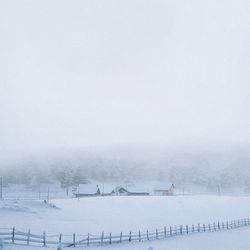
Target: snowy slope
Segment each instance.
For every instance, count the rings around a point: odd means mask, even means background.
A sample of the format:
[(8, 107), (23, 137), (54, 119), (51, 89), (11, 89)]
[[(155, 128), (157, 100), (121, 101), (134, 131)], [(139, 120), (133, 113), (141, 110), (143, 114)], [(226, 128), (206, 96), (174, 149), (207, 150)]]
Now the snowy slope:
[(161, 228), (165, 226), (185, 224), (208, 223), (249, 217), (250, 213), (250, 197), (210, 196), (176, 196), (172, 197), (154, 196), (146, 197), (100, 197), (76, 199), (60, 199), (52, 201), (55, 207), (53, 207), (40, 201), (0, 201), (0, 227), (13, 227), (26, 232), (30, 228), (33, 233), (41, 234), (44, 230), (49, 234), (72, 234), (74, 233), (86, 235), (88, 233), (100, 235), (103, 230), (106, 233), (110, 232), (114, 233), (134, 231)]

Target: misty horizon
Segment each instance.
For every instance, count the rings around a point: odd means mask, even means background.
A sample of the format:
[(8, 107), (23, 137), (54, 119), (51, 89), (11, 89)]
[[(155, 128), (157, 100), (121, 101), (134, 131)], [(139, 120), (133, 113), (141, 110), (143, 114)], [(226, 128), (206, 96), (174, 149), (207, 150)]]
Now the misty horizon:
[[(113, 175), (122, 178), (127, 178), (133, 168), (132, 178), (157, 178), (163, 173), (165, 179), (176, 178), (180, 181), (196, 181), (194, 177), (208, 177), (204, 182), (225, 182), (226, 177), (230, 180), (239, 173), (239, 184), (243, 186), (248, 175), (250, 138), (249, 91), (249, 14), (244, 1), (210, 1), (206, 2), (166, 1), (119, 1), (109, 0), (104, 2), (92, 0), (71, 2), (65, 1), (17, 1), (13, 0), (0, 3), (0, 152), (0, 169), (7, 175), (13, 175), (13, 169), (36, 171), (43, 168), (49, 175), (52, 168), (82, 169), (89, 177), (108, 178)], [(237, 179), (231, 182), (237, 185)], [(184, 177), (193, 172), (192, 176)]]

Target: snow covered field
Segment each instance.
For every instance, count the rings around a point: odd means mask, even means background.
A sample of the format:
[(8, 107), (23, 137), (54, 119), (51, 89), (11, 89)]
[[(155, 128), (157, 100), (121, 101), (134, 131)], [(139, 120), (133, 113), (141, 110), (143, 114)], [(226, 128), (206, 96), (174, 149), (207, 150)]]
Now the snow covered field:
[[(206, 223), (238, 219), (250, 216), (250, 197), (211, 196), (207, 195), (201, 196), (179, 196), (167, 197), (159, 196), (137, 197), (122, 196), (118, 197), (100, 197), (76, 199), (62, 199), (52, 200), (54, 207), (41, 201), (23, 201), (5, 200), (0, 202), (0, 228), (4, 227), (9, 228), (14, 226), (18, 229), (26, 232), (30, 228), (32, 233), (41, 234), (45, 231), (49, 234), (58, 234), (60, 233), (72, 235), (74, 232), (78, 234), (85, 235), (89, 232), (92, 234), (100, 235), (102, 231), (107, 233), (111, 232), (118, 235), (120, 231), (127, 233), (130, 231), (136, 232), (159, 228), (172, 225)], [(118, 249), (146, 249), (151, 245), (160, 250), (168, 248), (173, 249), (199, 249), (200, 244), (224, 244), (225, 248), (217, 246), (219, 248), (202, 246), (202, 249), (250, 249), (248, 248), (243, 248), (244, 243), (250, 246), (250, 240), (247, 239), (250, 232), (250, 228), (242, 228), (229, 231), (171, 238), (166, 240), (161, 240), (157, 242), (121, 244)], [(9, 245), (7, 249), (33, 249), (28, 247), (14, 246)], [(117, 246), (105, 247), (108, 249), (117, 249)], [(94, 247), (90, 249), (101, 249)], [(239, 244), (243, 244), (241, 248)]]
[(152, 229), (173, 225), (185, 224), (207, 223), (237, 219), (250, 216), (250, 197), (210, 196), (202, 195), (204, 196), (181, 196), (165, 197), (161, 196), (133, 197), (125, 196), (121, 197), (100, 197), (76, 199), (60, 199), (50, 201), (56, 206), (53, 207), (41, 201), (0, 201), (0, 215), (1, 227), (11, 227), (15, 226), (18, 230), (26, 231), (30, 228), (32, 232), (40, 234), (45, 231), (49, 234), (61, 233), (68, 234), (76, 233), (81, 234), (101, 234), (102, 231), (116, 233)]

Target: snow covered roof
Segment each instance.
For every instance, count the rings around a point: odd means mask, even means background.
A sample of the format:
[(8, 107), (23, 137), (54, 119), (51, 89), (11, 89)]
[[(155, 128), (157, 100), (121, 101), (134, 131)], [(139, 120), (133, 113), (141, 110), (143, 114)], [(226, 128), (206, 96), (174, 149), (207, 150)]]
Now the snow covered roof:
[(142, 186), (136, 186), (132, 187), (127, 187), (126, 189), (130, 192), (137, 192), (141, 193), (148, 192), (150, 191), (148, 187)]
[(87, 184), (80, 184), (76, 192), (80, 194), (96, 194), (99, 186), (96, 184), (89, 183)]
[(133, 192), (150, 192), (154, 190), (167, 190), (171, 187), (172, 183), (168, 182), (162, 182), (152, 181), (150, 182), (140, 182), (133, 184), (135, 185), (130, 185), (124, 186), (128, 191)]

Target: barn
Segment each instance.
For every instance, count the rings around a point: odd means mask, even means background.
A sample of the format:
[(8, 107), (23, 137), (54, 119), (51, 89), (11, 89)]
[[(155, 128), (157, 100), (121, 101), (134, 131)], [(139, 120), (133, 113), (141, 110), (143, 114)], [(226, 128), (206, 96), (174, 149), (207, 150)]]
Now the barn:
[(173, 196), (174, 194), (174, 189), (175, 187), (173, 183), (169, 189), (154, 189), (154, 195), (159, 196)]

